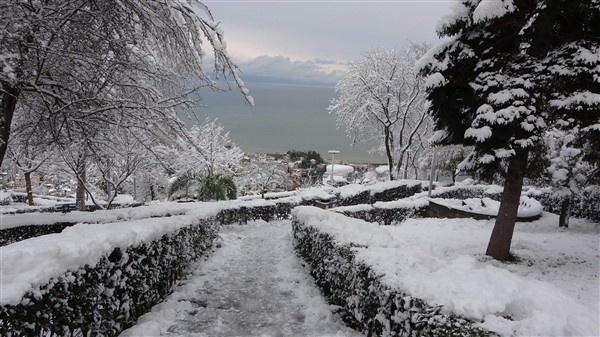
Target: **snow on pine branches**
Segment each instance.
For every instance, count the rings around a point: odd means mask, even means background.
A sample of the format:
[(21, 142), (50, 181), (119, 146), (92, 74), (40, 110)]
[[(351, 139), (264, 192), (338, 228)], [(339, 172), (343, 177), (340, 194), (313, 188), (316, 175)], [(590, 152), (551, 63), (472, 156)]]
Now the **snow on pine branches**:
[[(600, 34), (600, 4), (596, 1), (541, 0), (526, 2), (519, 1), (463, 0), (457, 2), (454, 13), (445, 18), (438, 28), (438, 34), (451, 39), (430, 50), (418, 63), (417, 68), (429, 77), (427, 97), (431, 102), (429, 110), (434, 117), (437, 130), (444, 131), (444, 137), (436, 137), (437, 144), (456, 144), (473, 145), (474, 149), (464, 162), (463, 167), (477, 170), (485, 177), (505, 175), (506, 208), (497, 222), (513, 227), (519, 195), (527, 165), (542, 163), (547, 140), (544, 133), (551, 128), (573, 135), (568, 147), (581, 149), (583, 159), (591, 165), (587, 177), (596, 180), (600, 177), (600, 157), (597, 150), (600, 145), (600, 95), (600, 62), (597, 52), (600, 44), (597, 38)], [(508, 248), (501, 253), (494, 254), (496, 258), (508, 259)], [(510, 247), (512, 229), (507, 230), (505, 239)], [(569, 151), (557, 151), (558, 155), (571, 155)]]

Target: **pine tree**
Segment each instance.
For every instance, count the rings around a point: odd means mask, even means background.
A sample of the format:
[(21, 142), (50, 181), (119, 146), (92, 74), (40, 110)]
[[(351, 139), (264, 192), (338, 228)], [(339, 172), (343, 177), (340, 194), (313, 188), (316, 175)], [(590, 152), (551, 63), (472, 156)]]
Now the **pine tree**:
[(597, 165), (597, 151), (591, 144), (598, 144), (600, 95), (600, 38), (600, 2), (596, 0), (571, 1), (567, 0), (464, 0), (457, 3), (454, 14), (448, 17), (438, 28), (438, 34), (451, 39), (432, 49), (417, 65), (427, 76), (428, 98), (431, 102), (430, 110), (436, 121), (436, 133), (432, 140), (437, 143), (473, 145), (474, 149), (463, 165), (488, 174), (502, 171), (504, 176), (504, 189), (499, 212), (486, 254), (500, 260), (510, 259), (510, 248), (524, 175), (530, 153), (544, 146), (544, 132), (550, 127), (578, 130), (575, 143), (586, 153), (586, 158)]

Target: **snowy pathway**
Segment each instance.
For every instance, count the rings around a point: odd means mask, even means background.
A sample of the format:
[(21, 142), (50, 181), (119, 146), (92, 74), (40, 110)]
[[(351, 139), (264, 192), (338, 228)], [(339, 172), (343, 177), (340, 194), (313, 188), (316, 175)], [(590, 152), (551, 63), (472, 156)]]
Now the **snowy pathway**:
[(144, 315), (134, 327), (125, 332), (120, 336), (265, 336), (364, 336), (344, 326), (338, 316), (334, 315), (314, 284), (308, 272), (294, 253), (291, 240), (291, 221), (270, 222), (256, 221), (243, 226), (233, 225), (223, 227), (221, 231), (222, 247), (218, 249), (206, 260), (198, 262), (194, 273), (165, 302), (154, 307), (151, 313)]

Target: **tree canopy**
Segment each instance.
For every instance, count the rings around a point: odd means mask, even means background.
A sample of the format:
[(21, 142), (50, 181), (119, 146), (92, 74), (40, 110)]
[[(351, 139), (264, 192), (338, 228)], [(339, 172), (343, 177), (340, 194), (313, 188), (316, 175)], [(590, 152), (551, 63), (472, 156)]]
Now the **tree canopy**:
[[(434, 143), (474, 145), (474, 149), (462, 166), (489, 173), (505, 172), (505, 188), (500, 211), (487, 254), (499, 259), (507, 259), (528, 155), (544, 146), (544, 132), (550, 128), (562, 129), (574, 135), (571, 143), (586, 153), (584, 157), (598, 165), (597, 149), (600, 125), (600, 2), (596, 0), (571, 1), (565, 0), (463, 0), (456, 3), (454, 13), (446, 18), (438, 27), (438, 35), (448, 37), (447, 41), (429, 51), (418, 64), (419, 69), (428, 75), (426, 82), (431, 113), (434, 117), (437, 131), (432, 139)], [(597, 169), (590, 174), (598, 174)]]
[[(89, 1), (85, 0), (47, 1), (6, 0), (0, 4), (0, 82), (1, 86), (0, 123), (0, 165), (4, 157), (14, 114), (28, 113), (30, 123), (45, 122), (44, 127), (56, 142), (68, 142), (77, 138), (95, 134), (108, 125), (115, 125), (132, 130), (179, 132), (184, 126), (178, 121), (174, 109), (189, 107), (191, 103), (190, 94), (195, 93), (201, 88), (220, 89), (219, 77), (232, 77), (250, 105), (252, 100), (237, 74), (237, 70), (226, 52), (223, 31), (206, 6), (198, 0), (125, 0)], [(206, 67), (207, 57), (213, 60), (212, 69)], [(160, 122), (161, 128), (153, 127)]]

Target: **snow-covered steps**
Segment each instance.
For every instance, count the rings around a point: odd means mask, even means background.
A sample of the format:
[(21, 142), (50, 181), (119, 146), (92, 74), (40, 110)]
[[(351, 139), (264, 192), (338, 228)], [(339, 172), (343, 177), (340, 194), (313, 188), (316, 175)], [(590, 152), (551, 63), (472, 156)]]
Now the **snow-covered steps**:
[(381, 226), (331, 212), (309, 207), (298, 207), (293, 212), (293, 227), (297, 250), (312, 267), (317, 283), (332, 302), (344, 308), (348, 314), (347, 321), (376, 335), (416, 332), (428, 335), (447, 335), (452, 334), (485, 335), (488, 330), (503, 336), (536, 335), (561, 335), (565, 336), (598, 335), (598, 311), (599, 230), (597, 225), (576, 218), (567, 232), (556, 227), (556, 216), (547, 213), (538, 221), (516, 225), (512, 252), (523, 261), (511, 264), (500, 263), (483, 255), (492, 228), (491, 222), (468, 219), (410, 219), (397, 226)]
[(164, 301), (138, 320), (138, 324), (122, 333), (120, 337), (171, 336), (306, 336), (317, 337), (324, 336), (351, 337), (363, 335), (346, 327), (340, 319), (332, 313), (332, 308), (326, 303), (308, 272), (293, 251), (290, 221), (276, 221), (267, 223), (259, 220), (250, 222), (246, 225), (232, 225), (223, 227), (220, 233), (220, 246), (205, 260), (197, 262), (193, 267), (194, 272)]

